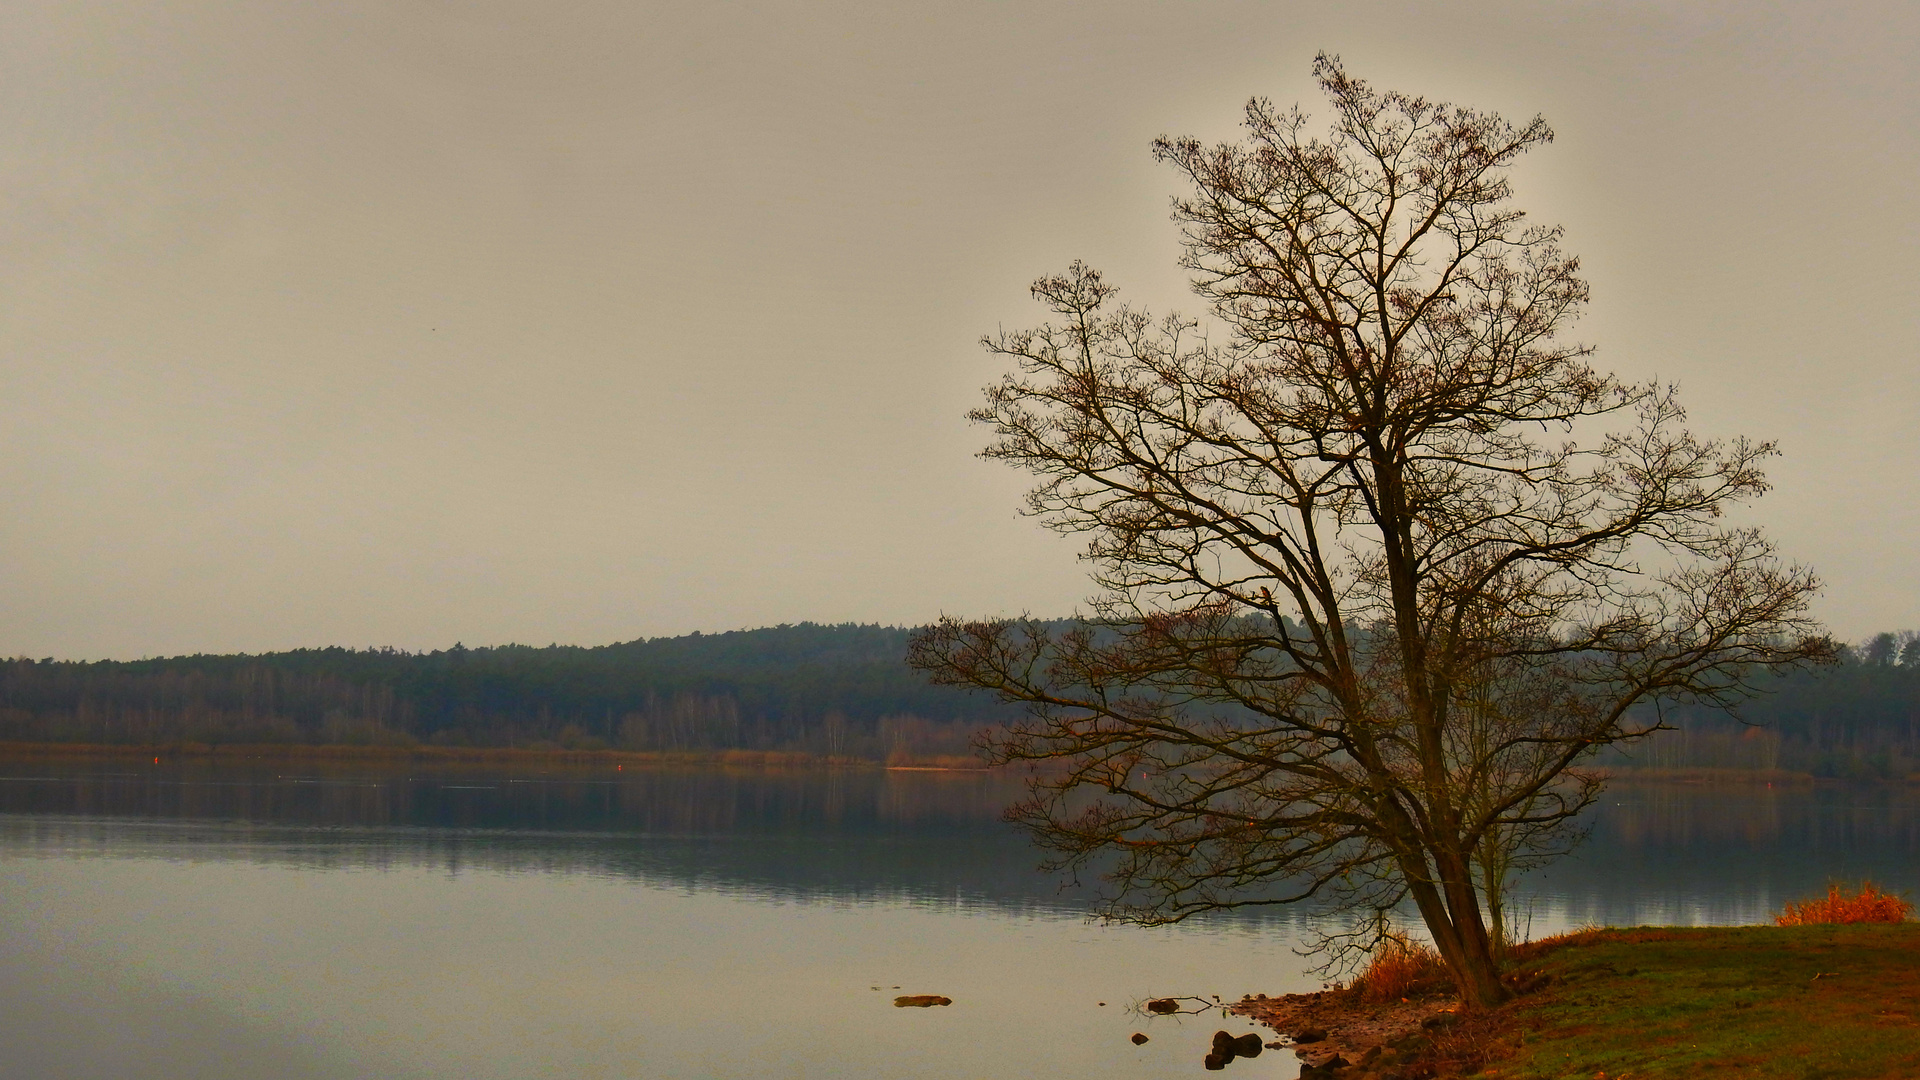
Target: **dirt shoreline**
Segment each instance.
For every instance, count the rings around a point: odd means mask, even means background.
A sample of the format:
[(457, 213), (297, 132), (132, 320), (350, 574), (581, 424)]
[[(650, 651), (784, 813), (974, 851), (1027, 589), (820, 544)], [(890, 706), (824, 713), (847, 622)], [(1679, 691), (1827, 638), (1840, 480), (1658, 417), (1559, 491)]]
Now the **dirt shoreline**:
[(1229, 1012), (1265, 1025), (1279, 1034), (1282, 1049), (1292, 1049), (1308, 1070), (1319, 1070), (1337, 1058), (1353, 1066), (1340, 1071), (1341, 1078), (1398, 1075), (1406, 1056), (1402, 1051), (1410, 1040), (1451, 1019), (1459, 1007), (1456, 998), (1435, 997), (1376, 1004), (1359, 1001), (1351, 991), (1334, 990), (1272, 997), (1257, 994), (1228, 1006)]

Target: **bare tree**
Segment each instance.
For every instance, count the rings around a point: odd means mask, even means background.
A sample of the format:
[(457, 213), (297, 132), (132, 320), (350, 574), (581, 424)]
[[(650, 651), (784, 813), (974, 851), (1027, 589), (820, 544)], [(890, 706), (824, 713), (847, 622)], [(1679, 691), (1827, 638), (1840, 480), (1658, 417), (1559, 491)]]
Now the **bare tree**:
[(1598, 785), (1574, 774), (1593, 749), (1658, 727), (1657, 700), (1731, 701), (1752, 672), (1822, 657), (1829, 647), (1806, 612), (1817, 582), (1806, 568), (1782, 564), (1757, 529), (1727, 524), (1725, 511), (1764, 492), (1771, 444), (1695, 437), (1671, 386), (1627, 384), (1589, 366), (1590, 349), (1559, 338), (1589, 295), (1558, 229), (1529, 225), (1510, 201), (1508, 166), (1553, 136), (1540, 118), (1517, 126), (1491, 114), (1374, 89), (1322, 54), (1314, 70), (1333, 110), (1329, 131), (1313, 136), (1303, 113), (1252, 100), (1241, 143), (1159, 139), (1153, 152), (1192, 183), (1174, 205), (1194, 282), (1223, 332), (1121, 306), (1098, 273), (1079, 264), (1032, 287), (1058, 321), (983, 341), (1017, 363), (971, 415), (996, 433), (985, 454), (1036, 474), (1028, 509), (1054, 530), (1083, 535), (1101, 596), (1094, 616), (1058, 633), (1026, 620), (943, 621), (915, 639), (910, 659), (939, 683), (985, 687), (1028, 706), (1028, 718), (991, 740), (995, 760), (1054, 763), (1013, 811), (1064, 868), (1100, 867), (1110, 884), (1106, 914), (1153, 923), (1235, 906), (1312, 900), (1374, 914), (1410, 896), (1468, 1004), (1485, 1006), (1504, 997), (1473, 871), (1481, 845), (1547, 840), (1593, 799)]

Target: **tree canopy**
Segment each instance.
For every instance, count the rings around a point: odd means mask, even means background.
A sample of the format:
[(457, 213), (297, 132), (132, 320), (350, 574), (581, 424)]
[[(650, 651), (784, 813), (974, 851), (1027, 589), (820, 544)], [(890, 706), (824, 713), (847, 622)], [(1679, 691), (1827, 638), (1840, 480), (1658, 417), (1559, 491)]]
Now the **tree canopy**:
[(1209, 323), (1128, 307), (1097, 271), (1079, 263), (1032, 286), (1055, 321), (983, 340), (1014, 366), (971, 415), (994, 433), (984, 453), (1035, 475), (1027, 509), (1048, 527), (1081, 536), (1102, 598), (1092, 616), (1064, 633), (1015, 620), (945, 621), (915, 638), (911, 660), (940, 684), (986, 687), (1028, 709), (990, 748), (998, 761), (1056, 761), (1014, 813), (1066, 867), (1102, 864), (1112, 886), (1108, 914), (1151, 922), (1247, 904), (1321, 900), (1371, 918), (1410, 898), (1470, 1004), (1503, 997), (1473, 867), (1484, 844), (1549, 849), (1598, 788), (1577, 766), (1596, 750), (1660, 726), (1648, 703), (1736, 701), (1755, 672), (1820, 659), (1830, 650), (1806, 607), (1818, 584), (1809, 569), (1783, 562), (1758, 528), (1730, 523), (1727, 511), (1762, 494), (1772, 443), (1695, 436), (1673, 385), (1627, 383), (1591, 365), (1591, 348), (1564, 337), (1589, 295), (1559, 228), (1530, 224), (1511, 198), (1510, 166), (1553, 138), (1543, 119), (1514, 124), (1488, 112), (1373, 88), (1324, 54), (1313, 65), (1330, 110), (1325, 128), (1260, 98), (1247, 104), (1244, 140), (1216, 145), (1164, 137), (1152, 149), (1186, 184), (1173, 204), (1194, 289), (1212, 314)]

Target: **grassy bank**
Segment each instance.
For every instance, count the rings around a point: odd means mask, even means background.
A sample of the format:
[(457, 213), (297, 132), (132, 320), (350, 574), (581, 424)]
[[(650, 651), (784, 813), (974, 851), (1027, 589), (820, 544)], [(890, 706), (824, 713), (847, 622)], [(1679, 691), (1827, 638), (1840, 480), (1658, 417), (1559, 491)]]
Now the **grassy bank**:
[(1521, 965), (1552, 976), (1545, 987), (1492, 1015), (1475, 1037), (1485, 1041), (1490, 1058), (1478, 1075), (1525, 1078), (1603, 1077), (1614, 1080), (1696, 1077), (1780, 1078), (1920, 1078), (1920, 923), (1902, 924), (1595, 930), (1528, 947)]
[(252, 744), (212, 744), (185, 742), (157, 744), (95, 744), (51, 742), (0, 742), (0, 760), (116, 759), (177, 761), (181, 759), (276, 762), (476, 764), (539, 768), (698, 767), (775, 768), (907, 768), (924, 770), (981, 769), (977, 758), (930, 755), (898, 755), (886, 761), (788, 751), (723, 750), (680, 752), (454, 747), (427, 745), (369, 745), (278, 743)]
[(1404, 988), (1375, 985), (1379, 961), (1354, 983), (1311, 994), (1245, 998), (1230, 1009), (1294, 1039), (1310, 1080), (1418, 1080), (1489, 1077), (1517, 1080), (1667, 1080), (1704, 1077), (1757, 1080), (1908, 1080), (1920, 1076), (1920, 923), (1591, 930), (1519, 947), (1509, 979), (1523, 994), (1495, 1011), (1462, 1013), (1442, 973), (1429, 969)]

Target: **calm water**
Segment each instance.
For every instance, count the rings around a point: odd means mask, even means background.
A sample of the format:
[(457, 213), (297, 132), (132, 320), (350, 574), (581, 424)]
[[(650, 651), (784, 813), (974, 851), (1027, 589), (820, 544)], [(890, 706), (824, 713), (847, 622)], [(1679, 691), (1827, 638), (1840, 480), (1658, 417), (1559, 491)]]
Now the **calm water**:
[[(996, 819), (1018, 781), (971, 775), (869, 771), (828, 773), (403, 771), (0, 763), (0, 1076), (11, 1077), (1143, 1077), (1196, 1073), (1218, 1017), (1146, 1018), (1129, 1008), (1151, 995), (1295, 992), (1318, 984), (1292, 949), (1305, 925), (1295, 919), (1236, 918), (1151, 930), (1088, 923), (1082, 895), (1032, 871), (1035, 853)], [(1621, 786), (1608, 795), (1581, 853), (1523, 882), (1534, 935), (1583, 924), (1750, 922), (1836, 877), (1873, 876), (1899, 890), (1920, 887), (1920, 797), (1902, 788), (1747, 789)], [(1290, 1055), (1236, 1064), (1249, 1075), (1292, 1076)], [(945, 993), (949, 1009), (893, 1009), (893, 996)]]

